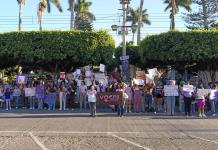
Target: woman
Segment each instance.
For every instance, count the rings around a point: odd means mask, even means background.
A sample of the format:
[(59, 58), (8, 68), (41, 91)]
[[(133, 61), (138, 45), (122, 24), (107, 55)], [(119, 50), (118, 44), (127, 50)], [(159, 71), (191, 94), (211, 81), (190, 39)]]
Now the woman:
[(59, 96), (60, 106), (59, 110), (63, 110), (61, 109), (65, 110), (66, 108), (66, 100), (67, 88), (65, 87), (65, 83), (66, 82), (62, 81), (60, 86), (59, 89)]
[(134, 110), (137, 114), (138, 113), (142, 111), (141, 103), (142, 105), (141, 99), (142, 101), (142, 92), (138, 85), (136, 85), (134, 89)]
[(126, 87), (125, 92), (126, 93), (128, 97), (126, 101), (126, 111), (127, 113), (131, 113), (131, 107), (133, 99), (133, 89), (131, 84), (130, 84)]
[(162, 108), (163, 100), (163, 87), (161, 82), (159, 80), (157, 83), (157, 87), (156, 85), (154, 92), (155, 91), (156, 105), (155, 112), (158, 111), (159, 112), (163, 110)]
[(87, 98), (86, 96), (87, 90), (87, 86), (83, 83), (85, 82), (81, 82), (80, 91), (80, 111), (82, 111), (83, 104), (84, 104), (84, 108), (86, 112), (87, 105), (86, 98)]
[(43, 103), (45, 96), (45, 89), (44, 82), (42, 81), (40, 81), (40, 83), (36, 88), (36, 98), (38, 101), (38, 109), (43, 109)]
[(49, 109), (50, 110), (55, 110), (56, 102), (56, 95), (57, 97), (56, 92), (57, 88), (55, 86), (53, 82), (51, 82), (48, 88), (48, 97), (49, 103), (48, 101)]
[(73, 107), (75, 96), (75, 89), (76, 91), (74, 84), (72, 83), (68, 86), (67, 91), (67, 109), (71, 109), (71, 107), (73, 111), (74, 110)]
[(18, 109), (19, 105), (19, 98), (21, 94), (21, 92), (18, 86), (16, 84), (15, 87), (13, 91), (13, 98), (15, 101), (15, 108)]
[[(173, 116), (174, 116), (175, 110), (175, 96), (170, 96), (172, 95), (168, 96), (167, 97), (167, 114)], [(169, 83), (168, 84), (172, 86), (176, 85), (175, 84), (175, 80), (169, 80)]]
[(125, 101), (126, 100), (128, 96), (125, 96), (128, 94), (125, 94), (124, 89), (122, 84), (118, 84), (117, 87), (116, 92), (122, 92), (122, 96), (123, 98), (121, 103), (119, 104), (118, 104), (117, 108), (117, 112), (119, 117), (123, 117), (124, 113)]
[(96, 115), (96, 97), (97, 91), (96, 91), (94, 86), (91, 86), (90, 90), (87, 91), (88, 101), (90, 105), (90, 116), (95, 117)]

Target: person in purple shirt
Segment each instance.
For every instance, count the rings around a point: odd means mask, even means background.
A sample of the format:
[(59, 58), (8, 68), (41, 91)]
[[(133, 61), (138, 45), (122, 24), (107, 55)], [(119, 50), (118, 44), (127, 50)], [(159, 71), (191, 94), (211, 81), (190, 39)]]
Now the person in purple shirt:
[(38, 109), (43, 109), (43, 103), (45, 96), (45, 89), (44, 82), (41, 80), (39, 84), (37, 85), (36, 90), (36, 98), (38, 101)]

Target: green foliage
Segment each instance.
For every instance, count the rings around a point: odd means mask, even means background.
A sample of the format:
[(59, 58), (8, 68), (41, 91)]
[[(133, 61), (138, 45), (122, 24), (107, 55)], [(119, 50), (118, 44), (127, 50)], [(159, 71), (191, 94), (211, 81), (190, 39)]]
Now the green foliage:
[(40, 32), (36, 31), (26, 32), (13, 32), (0, 34), (0, 67), (4, 68), (12, 66), (19, 65), (26, 67), (30, 66), (33, 68), (38, 68), (54, 72), (62, 70), (63, 71), (68, 71), (73, 66), (75, 67), (90, 64), (90, 63), (98, 65), (101, 63), (108, 65), (111, 61), (115, 45), (113, 38), (105, 31), (92, 31), (81, 31), (78, 30), (74, 31), (44, 31)]
[(77, 24), (77, 29), (80, 30), (89, 31), (93, 30), (93, 26), (92, 23), (87, 19), (89, 18), (81, 18), (77, 21), (79, 21)]
[(212, 65), (217, 67), (218, 61), (218, 33), (217, 29), (212, 31), (197, 31), (181, 32), (175, 31), (164, 33), (157, 35), (150, 36), (142, 40), (140, 44), (140, 51), (142, 63), (147, 66), (162, 65), (168, 65), (183, 66), (187, 66), (194, 65), (201, 69), (205, 69)]
[[(140, 66), (141, 62), (140, 62), (139, 47), (140, 46), (134, 46), (130, 44), (127, 44), (127, 48), (126, 50), (127, 56), (128, 54), (130, 58), (129, 63), (133, 65)], [(117, 47), (115, 51), (115, 56), (118, 63), (120, 59), (120, 56), (122, 56), (122, 47), (120, 46), (118, 47)]]

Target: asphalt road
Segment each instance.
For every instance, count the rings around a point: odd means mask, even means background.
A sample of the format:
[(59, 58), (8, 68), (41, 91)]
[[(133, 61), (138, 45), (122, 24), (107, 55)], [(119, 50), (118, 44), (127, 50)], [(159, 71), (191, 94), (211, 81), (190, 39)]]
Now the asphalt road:
[(155, 116), (146, 114), (133, 114), (120, 118), (111, 113), (99, 113), (96, 118), (89, 117), (87, 113), (80, 113), (67, 111), (63, 112), (58, 111), (54, 112), (44, 111), (35, 111), (23, 110), (13, 111), (9, 113), (4, 111), (0, 110), (0, 149), (9, 150), (72, 150), (138, 150), (142, 149), (149, 150), (218, 150), (218, 118), (199, 119), (195, 117), (187, 119), (182, 116), (178, 116), (170, 117), (162, 115), (163, 116)]

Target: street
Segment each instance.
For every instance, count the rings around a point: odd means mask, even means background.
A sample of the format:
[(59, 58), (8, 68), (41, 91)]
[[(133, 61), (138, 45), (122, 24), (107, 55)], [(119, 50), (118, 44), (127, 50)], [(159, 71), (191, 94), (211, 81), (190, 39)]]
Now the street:
[(133, 114), (120, 118), (112, 113), (98, 113), (98, 116), (94, 118), (88, 116), (88, 113), (81, 113), (69, 111), (62, 112), (58, 111), (53, 112), (43, 111), (15, 110), (11, 112), (8, 112), (1, 110), (0, 115), (0, 149), (9, 150), (49, 150), (47, 149), (56, 150), (69, 150), (73, 149), (80, 150), (113, 150), (111, 149), (120, 150), (131, 150), (135, 149), (156, 150), (191, 150), (214, 150), (218, 149), (218, 118), (199, 119), (195, 117), (187, 119), (182, 116), (173, 116), (175, 117), (161, 115), (161, 116), (148, 115), (144, 114)]

